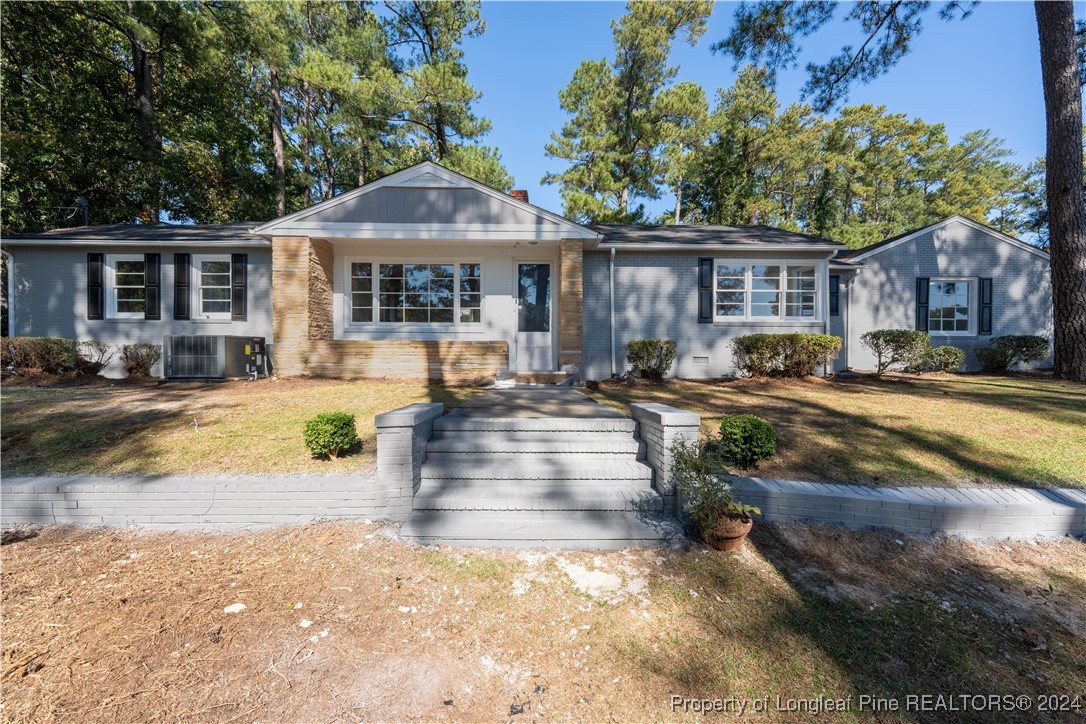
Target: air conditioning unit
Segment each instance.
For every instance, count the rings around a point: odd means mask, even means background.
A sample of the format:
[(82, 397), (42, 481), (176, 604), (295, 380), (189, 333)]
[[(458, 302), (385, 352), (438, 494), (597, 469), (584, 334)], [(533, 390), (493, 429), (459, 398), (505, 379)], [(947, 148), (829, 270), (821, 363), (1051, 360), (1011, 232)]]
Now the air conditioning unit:
[(247, 377), (253, 379), (267, 375), (268, 368), (265, 341), (263, 337), (246, 337), (201, 335), (197, 336), (166, 336), (163, 341), (163, 362), (164, 376), (168, 379), (221, 379)]

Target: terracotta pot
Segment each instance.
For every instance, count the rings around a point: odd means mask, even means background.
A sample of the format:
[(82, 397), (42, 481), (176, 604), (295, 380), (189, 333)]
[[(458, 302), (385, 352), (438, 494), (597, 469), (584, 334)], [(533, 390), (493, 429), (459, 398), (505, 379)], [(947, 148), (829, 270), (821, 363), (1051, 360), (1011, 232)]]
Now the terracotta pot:
[(714, 549), (725, 551), (733, 551), (739, 549), (742, 545), (753, 526), (753, 518), (748, 515), (733, 515), (720, 518), (711, 530), (703, 532), (706, 540)]

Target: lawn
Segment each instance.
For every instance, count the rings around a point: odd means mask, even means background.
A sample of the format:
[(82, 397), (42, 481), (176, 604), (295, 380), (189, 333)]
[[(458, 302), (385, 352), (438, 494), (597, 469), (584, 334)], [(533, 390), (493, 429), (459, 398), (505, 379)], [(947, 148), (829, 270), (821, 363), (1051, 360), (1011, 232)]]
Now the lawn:
[(703, 434), (716, 433), (723, 415), (752, 412), (774, 423), (778, 437), (778, 456), (760, 466), (756, 474), (776, 478), (883, 485), (910, 484), (968, 486), (1086, 486), (1086, 386), (1037, 376), (930, 375), (922, 377), (852, 378), (758, 381), (750, 379), (714, 382), (673, 381), (660, 386), (633, 386), (607, 382), (591, 394), (600, 401), (626, 411), (630, 402), (658, 402), (701, 413)]
[[(1038, 696), (1068, 696), (1045, 703), (1086, 705), (1086, 547), (1072, 540), (981, 545), (955, 540), (921, 540), (816, 527), (757, 524), (748, 547), (732, 555), (695, 547), (686, 551), (647, 549), (601, 553), (503, 552), (421, 548), (399, 542), (374, 525), (340, 522), (235, 534), (160, 533), (54, 527), (6, 532), (3, 548), (3, 719), (13, 721), (325, 721), (482, 720), (695, 721), (699, 713), (672, 709), (673, 698), (725, 700), (770, 708), (742, 720), (809, 721), (810, 714), (778, 712), (789, 700), (852, 697), (851, 711), (828, 716), (835, 721), (1067, 720), (1073, 713), (1038, 712)], [(909, 695), (1017, 694), (1030, 697), (1028, 710), (1015, 712), (859, 711), (860, 695), (892, 699), (905, 708)], [(241, 613), (224, 613), (235, 602), (246, 605)]]
[[(48, 388), (5, 387), (0, 392), (3, 417), (1, 430), (3, 475), (88, 474), (186, 474), (341, 473), (372, 470), (375, 464), (375, 414), (416, 402), (443, 402), (451, 409), (477, 390), (384, 380), (340, 381), (294, 379), (269, 379), (252, 382), (184, 383)], [(305, 420), (327, 410), (355, 414), (362, 450), (335, 460), (315, 460), (305, 448), (302, 434)]]

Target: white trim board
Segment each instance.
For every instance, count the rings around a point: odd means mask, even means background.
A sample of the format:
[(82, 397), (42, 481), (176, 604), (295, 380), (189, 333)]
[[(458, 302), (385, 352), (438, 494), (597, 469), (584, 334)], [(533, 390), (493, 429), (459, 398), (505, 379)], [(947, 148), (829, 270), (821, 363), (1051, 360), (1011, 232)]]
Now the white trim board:
[(847, 262), (854, 263), (875, 255), (910, 241), (917, 237), (943, 227), (952, 222), (959, 222), (976, 230), (989, 235), (998, 240), (1006, 242), (1023, 250), (1034, 254), (1046, 260), (1050, 258), (1048, 253), (1020, 240), (997, 231), (965, 217), (958, 215), (954, 215), (908, 234), (887, 244), (847, 258)]

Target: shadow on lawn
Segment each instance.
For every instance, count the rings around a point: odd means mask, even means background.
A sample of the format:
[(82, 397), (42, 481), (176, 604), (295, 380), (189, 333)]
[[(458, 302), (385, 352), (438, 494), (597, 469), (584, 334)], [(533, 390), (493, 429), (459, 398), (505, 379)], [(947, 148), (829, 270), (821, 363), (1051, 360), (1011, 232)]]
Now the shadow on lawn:
[[(748, 412), (764, 417), (776, 426), (781, 457), (776, 468), (799, 472), (816, 481), (901, 484), (945, 481), (947, 472), (925, 463), (918, 454), (947, 460), (971, 478), (1028, 486), (1083, 485), (1083, 480), (1069, 480), (1036, 466), (1030, 458), (1010, 451), (1010, 440), (1002, 449), (948, 429), (934, 430), (907, 423), (922, 405), (945, 399), (997, 407), (1005, 411), (1029, 410), (1031, 414), (1068, 424), (1086, 424), (1086, 390), (1036, 391), (1034, 395), (981, 392), (972, 388), (976, 385), (1000, 386), (996, 383), (895, 378), (883, 380), (814, 381), (810, 382), (749, 381), (713, 384), (674, 383), (656, 387), (628, 388), (607, 387), (597, 394), (623, 406), (642, 398), (697, 411), (710, 426), (727, 413)], [(876, 413), (863, 412), (848, 400), (853, 396), (889, 395), (884, 411)], [(820, 401), (815, 395), (834, 396), (833, 404)], [(762, 474), (774, 476), (774, 463), (769, 463)]]
[[(684, 582), (700, 586), (697, 598), (678, 595), (678, 626), (666, 645), (632, 647), (628, 652), (642, 667), (673, 680), (677, 694), (694, 698), (769, 696), (770, 718), (783, 716), (774, 710), (776, 698), (853, 697), (852, 716), (939, 722), (984, 720), (986, 712), (910, 711), (879, 715), (857, 710), (860, 696), (895, 698), (903, 706), (910, 695), (1077, 693), (1075, 684), (1085, 673), (1080, 639), (1034, 615), (1008, 614), (971, 601), (970, 586), (986, 582), (983, 575), (962, 575), (970, 560), (951, 551), (935, 573), (898, 577), (893, 571), (922, 564), (925, 557), (913, 558), (889, 536), (868, 533), (861, 547), (845, 544), (836, 552), (849, 560), (828, 560), (820, 554), (835, 550), (831, 544), (814, 553), (802, 544), (810, 538), (788, 536), (780, 527), (759, 523), (749, 541), (789, 585), (779, 587), (763, 566), (741, 562), (731, 555), (691, 553), (678, 560)], [(1044, 721), (1044, 715), (1034, 711), (989, 714), (1003, 721)], [(1034, 626), (1042, 628), (1049, 647), (1039, 651), (1028, 632)], [(815, 534), (833, 536), (832, 528)], [(803, 721), (812, 716), (791, 714)]]

